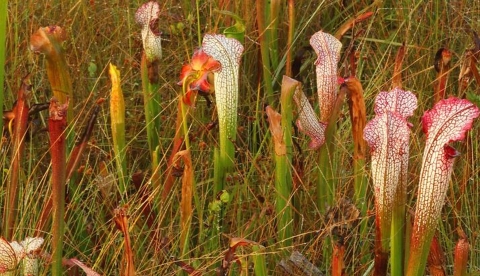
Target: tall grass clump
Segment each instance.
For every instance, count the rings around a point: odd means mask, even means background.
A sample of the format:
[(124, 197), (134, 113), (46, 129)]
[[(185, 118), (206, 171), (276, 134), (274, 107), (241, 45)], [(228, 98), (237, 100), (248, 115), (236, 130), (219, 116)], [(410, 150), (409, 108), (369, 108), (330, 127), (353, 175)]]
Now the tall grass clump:
[[(6, 34), (7, 28), (7, 24), (8, 0), (2, 2), (0, 6), (0, 60), (0, 64), (3, 66), (0, 66), (0, 87), (2, 90), (0, 97), (0, 110), (3, 114), (3, 106), (5, 90), (4, 89), (5, 73), (5, 69), (3, 65), (5, 62)], [(1, 129), (3, 129), (3, 119), (0, 123)]]
[[(0, 273), (42, 275), (74, 274), (99, 275), (391, 275), (474, 275), (480, 268), (478, 228), (479, 176), (478, 112), (480, 3), (476, 1), (306, 1), (223, 1), (43, 1), (0, 1), (0, 51), (4, 82), (2, 88), (3, 127), (0, 160), (2, 171), (0, 243)], [(59, 120), (55, 134), (48, 129), (54, 117), (48, 110), (53, 94), (62, 109), (69, 99), (65, 122)]]

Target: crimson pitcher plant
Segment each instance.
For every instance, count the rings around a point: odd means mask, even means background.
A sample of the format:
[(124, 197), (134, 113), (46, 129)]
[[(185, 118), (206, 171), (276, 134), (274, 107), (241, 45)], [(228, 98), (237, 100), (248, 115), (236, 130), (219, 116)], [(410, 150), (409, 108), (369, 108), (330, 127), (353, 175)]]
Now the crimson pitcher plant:
[[(417, 98), (410, 92), (396, 88), (389, 92), (381, 92), (375, 99), (375, 110), (376, 116), (366, 126), (364, 130), (364, 138), (370, 147), (372, 156), (371, 166), (374, 189), (376, 214), (375, 263), (375, 275), (386, 275), (390, 246), (391, 229), (402, 229), (404, 224), (405, 211), (400, 207), (405, 206), (406, 180), (408, 161), (410, 128), (407, 119), (417, 107)], [(398, 250), (393, 249), (403, 242), (403, 231), (401, 230), (398, 233), (394, 232), (396, 242), (392, 242), (392, 250), (399, 255), (392, 258), (392, 272), (397, 271), (399, 275), (403, 275), (402, 249)]]
[(417, 275), (424, 275), (427, 258), (431, 242), (434, 235), (437, 223), (440, 218), (442, 208), (444, 204), (447, 190), (453, 168), (454, 160), (460, 153), (449, 144), (455, 141), (460, 141), (464, 139), (467, 131), (472, 127), (473, 120), (479, 116), (480, 112), (476, 106), (467, 100), (455, 98), (448, 99), (439, 101), (432, 109), (426, 112), (422, 118), (423, 130), (427, 138), (422, 164), (422, 168), (419, 177), (420, 181), (418, 191), (417, 203), (415, 211), (415, 218), (410, 243), (410, 252), (407, 271), (406, 275), (410, 276)]

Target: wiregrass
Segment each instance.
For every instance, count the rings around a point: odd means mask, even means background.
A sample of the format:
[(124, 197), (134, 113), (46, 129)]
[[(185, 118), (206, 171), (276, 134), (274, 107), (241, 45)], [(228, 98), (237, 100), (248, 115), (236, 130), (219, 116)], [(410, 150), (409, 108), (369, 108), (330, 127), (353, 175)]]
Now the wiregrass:
[[(170, 257), (180, 257), (180, 179), (176, 184), (167, 200), (161, 203), (153, 201), (162, 191), (148, 186), (151, 173), (141, 89), (140, 62), (142, 49), (139, 29), (132, 16), (143, 1), (43, 1), (22, 1), (10, 1), (7, 28), (4, 97), (5, 109), (11, 108), (22, 76), (31, 71), (34, 87), (31, 103), (46, 102), (51, 98), (43, 58), (32, 55), (28, 48), (30, 35), (39, 27), (56, 24), (66, 29), (68, 38), (64, 46), (72, 78), (74, 94), (74, 119), (70, 122), (77, 134), (87, 122), (87, 115), (97, 98), (108, 97), (110, 89), (108, 63), (116, 64), (122, 73), (122, 88), (125, 97), (126, 117), (125, 125), (128, 160), (127, 176), (141, 171), (145, 175), (142, 191), (129, 185), (128, 214), (136, 270), (139, 275), (174, 275), (180, 270)], [(227, 189), (232, 197), (224, 212), (222, 244), (216, 250), (209, 252), (205, 231), (211, 231), (208, 205), (216, 199), (213, 189), (213, 149), (218, 143), (217, 128), (209, 130), (207, 126), (215, 119), (215, 113), (201, 99), (191, 114), (189, 127), (192, 161), (201, 205), (194, 212), (191, 229), (190, 257), (182, 260), (199, 270), (212, 273), (220, 261), (231, 237), (242, 237), (266, 246), (261, 252), (268, 262), (268, 275), (272, 275), (284, 243), (276, 239), (274, 165), (271, 140), (261, 105), (279, 103), (280, 91), (274, 91), (272, 98), (265, 92), (259, 46), (259, 32), (256, 28), (255, 1), (197, 1), (199, 11), (183, 8), (188, 1), (166, 1), (162, 2), (160, 28), (165, 39), (160, 69), (161, 117), (163, 124), (159, 132), (159, 161), (164, 172), (175, 132), (177, 104), (181, 89), (177, 84), (181, 66), (188, 61), (199, 41), (198, 33), (220, 32), (233, 21), (213, 11), (226, 8), (244, 19), (246, 28), (245, 51), (240, 70), (240, 95), (235, 170), (228, 179)], [(441, 47), (448, 47), (453, 53), (451, 74), (447, 84), (447, 95), (458, 95), (458, 72), (465, 49), (472, 48), (472, 30), (480, 30), (480, 1), (415, 1), (385, 1), (369, 8), (376, 13), (369, 20), (355, 27), (354, 31), (363, 33), (353, 41), (350, 33), (341, 40), (345, 48), (354, 43), (360, 56), (357, 75), (364, 87), (367, 115), (371, 119), (375, 94), (390, 89), (396, 52), (403, 42), (406, 46), (403, 75), (403, 88), (415, 93), (420, 101), (413, 120), (407, 208), (411, 210), (414, 206), (424, 140), (419, 116), (432, 107), (435, 73), (433, 67), (435, 52)], [(115, 228), (111, 214), (112, 203), (101, 193), (114, 194), (118, 192), (108, 107), (104, 106), (77, 178), (79, 189), (69, 196), (71, 204), (67, 204), (64, 256), (80, 258), (103, 275), (118, 275), (121, 269), (122, 233)], [(480, 241), (478, 237), (480, 190), (478, 123), (471, 132), (472, 143), (457, 162), (439, 229), (439, 238), (446, 252), (447, 264), (453, 264), (453, 248), (457, 240), (456, 229), (460, 226), (466, 233), (471, 245), (469, 272), (475, 274), (480, 270)], [(316, 208), (317, 152), (307, 150), (307, 137), (295, 132), (293, 139), (300, 146), (294, 148), (294, 155), (303, 160), (303, 175), (294, 196), (298, 205), (294, 212), (299, 221), (294, 226), (293, 249), (299, 250), (324, 272), (329, 271), (327, 258), (321, 249), (333, 226), (323, 221), (324, 215)], [(297, 13), (294, 44), (291, 49), (286, 48), (288, 14), (286, 9), (280, 10), (278, 36), (280, 66), (274, 69), (272, 82), (278, 85), (285, 70), (282, 61), (289, 50), (294, 54), (308, 43), (309, 36), (320, 29), (332, 33), (346, 20), (358, 14), (369, 6), (371, 1), (295, 1)], [(40, 212), (50, 193), (50, 168), (46, 133), (38, 131), (27, 142), (27, 161), (20, 191), (19, 220), (14, 236), (19, 240), (34, 233)], [(335, 200), (345, 197), (353, 198), (353, 180), (351, 124), (344, 104), (343, 114), (337, 122), (335, 150)], [(366, 239), (359, 239), (360, 232), (352, 231), (347, 248), (347, 272), (358, 275), (364, 272), (370, 264), (360, 262), (359, 250), (364, 242), (373, 244), (374, 227), (372, 216), (360, 218), (371, 226)], [(306, 58), (300, 80), (308, 96), (315, 96), (315, 80), (312, 55)], [(471, 166), (471, 175), (464, 192), (460, 194), (459, 186), (464, 166)], [(149, 227), (143, 211), (148, 202), (154, 208), (153, 227)], [(2, 154), (3, 184), (10, 165), (10, 158)], [(242, 262), (252, 253), (251, 249), (240, 247), (236, 253)], [(47, 114), (40, 114), (33, 122), (45, 128)], [(468, 91), (478, 91), (479, 85), (472, 81)], [(373, 209), (373, 197), (369, 186), (369, 210)], [(52, 234), (43, 233), (49, 249)], [(88, 70), (92, 63), (99, 69), (92, 75)], [(8, 152), (8, 141), (2, 141), (2, 152)], [(466, 152), (470, 151), (473, 158), (466, 163)], [(106, 173), (100, 173), (101, 164), (106, 164)], [(300, 173), (299, 167), (293, 167), (293, 175)], [(5, 202), (5, 193), (0, 193), (1, 203)], [(345, 72), (343, 59), (339, 72)]]

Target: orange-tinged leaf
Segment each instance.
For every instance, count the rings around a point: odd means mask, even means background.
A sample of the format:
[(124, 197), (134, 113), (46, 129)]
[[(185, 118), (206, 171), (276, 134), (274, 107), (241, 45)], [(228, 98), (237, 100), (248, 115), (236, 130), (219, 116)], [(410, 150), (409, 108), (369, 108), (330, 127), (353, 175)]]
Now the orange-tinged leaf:
[[(51, 54), (53, 50), (56, 51), (57, 44), (55, 43), (60, 43), (66, 40), (66, 36), (65, 32), (61, 27), (57, 26), (50, 26), (46, 27), (42, 27), (37, 30), (31, 37), (30, 42), (30, 49), (35, 52), (41, 52), (47, 55)], [(56, 42), (51, 41), (53, 38)]]
[(112, 125), (118, 126), (125, 123), (125, 106), (123, 94), (121, 86), (121, 82), (120, 73), (116, 66), (110, 63), (109, 68), (110, 79), (112, 84), (112, 87), (110, 97), (110, 110), (112, 126), (112, 130), (114, 133), (114, 137), (117, 133), (117, 130), (113, 130), (114, 126)]
[(438, 240), (436, 236), (434, 236), (432, 243), (430, 247), (430, 251), (428, 257), (427, 263), (429, 272), (431, 276), (444, 276), (446, 275), (445, 268), (445, 257), (444, 252), (439, 241)]
[(406, 50), (405, 43), (403, 43), (401, 47), (399, 49), (396, 56), (394, 70), (392, 80), (393, 87), (402, 88), (402, 68), (403, 62), (405, 55)]
[(82, 262), (75, 258), (73, 258), (68, 260), (70, 263), (79, 267), (84, 271), (87, 276), (100, 276), (100, 274), (96, 272), (92, 269), (86, 265)]
[(285, 155), (286, 153), (286, 147), (285, 143), (283, 139), (283, 131), (281, 125), (282, 116), (272, 108), (268, 105), (266, 108), (266, 113), (268, 118), (270, 131), (273, 137), (274, 143), (274, 147), (276, 155), (280, 156), (281, 155)]
[(352, 123), (352, 134), (354, 142), (354, 159), (364, 159), (366, 151), (366, 144), (363, 138), (363, 133), (366, 123), (366, 111), (362, 85), (356, 77), (350, 77), (345, 79), (345, 83), (348, 89), (349, 93), (349, 97), (348, 101), (349, 105), (350, 116)]
[(126, 276), (135, 276), (134, 257), (129, 234), (129, 230), (127, 212), (127, 206), (124, 207), (116, 208), (114, 211), (114, 220), (116, 225), (123, 234), (124, 238), (124, 250), (122, 267), (122, 273), (119, 275)]
[(434, 66), (437, 73), (437, 77), (435, 81), (434, 87), (435, 95), (435, 102), (445, 98), (447, 82), (450, 71), (450, 64), (452, 53), (448, 49), (444, 48), (440, 48), (437, 52), (435, 56), (435, 61)]
[(345, 267), (345, 263), (344, 259), (345, 255), (345, 249), (346, 251), (345, 245), (336, 243), (338, 244), (334, 244), (332, 259), (332, 276), (342, 276), (346, 275), (344, 272)]
[(465, 238), (460, 238), (455, 247), (454, 254), (454, 276), (465, 276), (467, 271), (468, 259), (470, 247), (470, 245), (467, 239)]
[(194, 175), (191, 158), (189, 149), (177, 152), (174, 158), (176, 159), (175, 163), (177, 163), (181, 157), (183, 161), (184, 165), (182, 180), (182, 187), (180, 207), (181, 233), (181, 247), (185, 244), (187, 236), (189, 229), (193, 209), (192, 204), (194, 188)]
[(235, 253), (236, 248), (240, 246), (244, 246), (257, 245), (262, 246), (257, 243), (253, 241), (247, 239), (235, 237), (230, 240), (229, 248), (225, 252), (224, 258), (221, 265), (217, 270), (217, 275), (227, 275), (228, 272), (233, 261), (236, 261), (239, 266), (242, 267), (241, 261), (238, 259)]
[(232, 238), (231, 238), (229, 246), (231, 247), (229, 248), (235, 248), (239, 246), (260, 245), (258, 243), (247, 239), (236, 237)]
[(352, 18), (343, 24), (342, 25), (337, 31), (335, 34), (335, 37), (340, 40), (346, 32), (347, 32), (352, 28), (356, 25), (355, 24), (359, 23), (369, 18), (373, 15), (373, 12), (367, 12), (362, 14), (361, 14), (353, 18)]

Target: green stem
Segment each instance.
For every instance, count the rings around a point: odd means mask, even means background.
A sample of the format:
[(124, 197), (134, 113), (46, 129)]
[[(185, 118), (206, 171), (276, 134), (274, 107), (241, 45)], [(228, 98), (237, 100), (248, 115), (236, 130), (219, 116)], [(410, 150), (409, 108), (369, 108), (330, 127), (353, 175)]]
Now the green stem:
[(153, 162), (160, 159), (157, 156), (159, 144), (159, 131), (161, 123), (159, 115), (160, 111), (160, 102), (161, 102), (159, 90), (158, 69), (158, 60), (149, 61), (144, 52), (141, 61), (141, 73), (144, 101), (145, 119), (146, 123), (147, 137), (152, 164), (152, 184), (154, 188), (160, 190), (160, 180), (159, 173), (157, 169), (159, 164)]
[[(428, 255), (430, 249), (430, 245), (434, 235), (436, 229), (431, 229), (434, 231), (422, 231), (423, 235), (419, 241), (415, 242), (415, 245), (411, 240), (410, 246), (410, 250), (409, 255), (416, 258), (410, 258), (408, 265), (407, 271), (405, 275), (410, 276), (423, 276), (425, 271)], [(412, 237), (414, 236), (412, 233)]]
[[(213, 200), (215, 200), (218, 193), (222, 191), (223, 184), (224, 178), (225, 180), (224, 174), (223, 167), (221, 163), (222, 161), (220, 155), (220, 151), (218, 148), (214, 148), (214, 189)], [(220, 225), (216, 222), (218, 222), (214, 214), (213, 217), (210, 229), (211, 233), (209, 239), (209, 248), (208, 252), (213, 252), (220, 247), (219, 233), (220, 231)]]
[(187, 114), (188, 112), (186, 104), (183, 101), (183, 96), (181, 100), (180, 98), (181, 103), (180, 103), (182, 119), (182, 128), (184, 136), (183, 142), (185, 143), (185, 148), (186, 150), (190, 150), (189, 131), (187, 120)]
[(366, 214), (368, 206), (367, 191), (367, 181), (365, 169), (365, 159), (353, 159), (354, 171), (354, 179), (355, 201), (358, 207), (360, 205), (360, 211), (362, 215)]
[(265, 20), (266, 14), (264, 8), (267, 4), (265, 3), (268, 1), (256, 0), (257, 16), (257, 22), (259, 34), (259, 38), (261, 54), (262, 63), (263, 71), (263, 77), (265, 88), (265, 92), (264, 96), (266, 96), (268, 101), (273, 96), (272, 73), (271, 67), (271, 63), (269, 50), (269, 46), (272, 42), (268, 39), (271, 37), (267, 35)]
[(334, 177), (335, 165), (334, 155), (335, 149), (335, 143), (336, 123), (341, 111), (341, 107), (345, 99), (346, 92), (346, 88), (342, 87), (337, 97), (334, 109), (332, 111), (325, 133), (325, 144), (320, 148), (319, 155), (318, 167), (320, 175), (319, 175), (317, 187), (317, 206), (320, 212), (324, 213), (326, 209), (326, 206), (332, 206), (335, 194), (335, 181)]
[(300, 83), (288, 77), (284, 76), (282, 83), (281, 100), (282, 127), (283, 137), (283, 141), (285, 145), (286, 151), (284, 155), (275, 154), (276, 167), (275, 168), (275, 185), (277, 193), (276, 202), (276, 209), (278, 221), (278, 238), (285, 248), (292, 245), (293, 227), (291, 203), (292, 189), (292, 174), (291, 170), (292, 158), (292, 150), (293, 144), (292, 140), (293, 102), (293, 95)]
[(197, 25), (197, 29), (198, 45), (201, 46), (202, 44), (201, 26), (200, 17), (200, 0), (196, 0), (196, 7)]
[(273, 70), (277, 68), (279, 64), (278, 35), (279, 16), (280, 12), (281, 5), (283, 1), (279, 0), (269, 0), (270, 4), (268, 9), (265, 14), (268, 24), (266, 25), (267, 29), (269, 54), (270, 54), (271, 68)]
[(297, 76), (292, 76), (292, 58), (293, 46), (295, 31), (295, 23), (296, 25), (295, 16), (295, 5), (294, 0), (288, 0), (288, 17), (289, 21), (288, 32), (287, 47), (286, 68), (286, 75), (290, 77), (295, 77)]
[(371, 260), (369, 255), (370, 251), (370, 244), (368, 241), (368, 233), (370, 226), (368, 220), (367, 212), (369, 208), (369, 201), (367, 197), (367, 189), (368, 181), (366, 176), (365, 167), (365, 159), (354, 159), (354, 178), (355, 200), (356, 206), (360, 208), (360, 213), (363, 218), (360, 223), (360, 239), (361, 239), (359, 248), (360, 252), (360, 263), (362, 266), (368, 264)]
[(391, 255), (391, 276), (404, 276), (404, 255), (405, 233), (405, 205), (401, 206), (394, 206), (392, 218), (391, 231), (391, 247), (390, 251)]
[(254, 271), (256, 276), (261, 276), (268, 275), (266, 265), (266, 261), (264, 253), (265, 249), (264, 247), (258, 245), (254, 245), (252, 246), (253, 250), (254, 254), (253, 253)]
[(336, 131), (336, 124), (329, 124), (326, 129), (325, 136), (326, 137), (325, 144), (320, 148), (319, 155), (318, 163), (319, 175), (317, 189), (317, 206), (321, 213), (325, 212), (327, 206), (332, 206), (335, 193), (334, 170), (334, 134)]
[(408, 176), (408, 157), (402, 160), (401, 174), (401, 178), (399, 182), (394, 200), (392, 211), (392, 215), (391, 232), (390, 236), (391, 240), (391, 276), (404, 276), (405, 250), (406, 215), (406, 207)]
[(215, 175), (214, 194), (216, 195), (224, 189), (227, 174), (233, 170), (234, 164), (235, 149), (234, 145), (227, 134), (227, 132), (220, 129), (220, 146), (218, 155), (215, 156), (215, 169), (216, 167)]
[[(3, 104), (5, 91), (4, 90), (5, 68), (4, 63), (5, 65), (6, 41), (6, 32), (7, 18), (7, 14), (8, 0), (3, 0), (0, 4), (0, 93), (0, 113), (4, 114), (3, 113)], [(3, 129), (3, 120), (0, 121), (0, 129), (4, 130)]]

